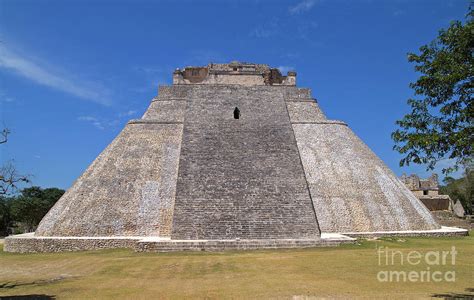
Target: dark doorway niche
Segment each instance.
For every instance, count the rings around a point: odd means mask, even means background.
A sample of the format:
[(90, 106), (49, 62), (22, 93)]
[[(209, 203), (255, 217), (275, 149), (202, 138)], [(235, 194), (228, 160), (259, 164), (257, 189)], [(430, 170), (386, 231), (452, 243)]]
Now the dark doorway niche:
[(238, 107), (235, 107), (233, 114), (234, 115), (234, 119), (239, 119), (240, 117), (240, 109), (239, 111)]

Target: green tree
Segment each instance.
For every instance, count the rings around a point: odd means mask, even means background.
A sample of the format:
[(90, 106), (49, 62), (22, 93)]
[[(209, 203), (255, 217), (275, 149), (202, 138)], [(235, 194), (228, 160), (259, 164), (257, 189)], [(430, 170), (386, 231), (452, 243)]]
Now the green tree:
[(2, 236), (6, 236), (9, 234), (8, 229), (12, 226), (13, 220), (11, 213), (11, 198), (1, 197), (0, 198), (0, 237)]
[(415, 97), (408, 100), (411, 112), (395, 123), (400, 127), (391, 134), (395, 143), (394, 149), (405, 156), (400, 160), (400, 166), (409, 165), (409, 163), (426, 164), (428, 169), (433, 169), (438, 161), (448, 158), (453, 160), (453, 166), (442, 170), (445, 174), (473, 161), (474, 135), (474, 106), (472, 96), (474, 82), (473, 57), (474, 41), (474, 27), (472, 6), (470, 6), (465, 24), (459, 21), (452, 22), (449, 28), (440, 30), (437, 38), (427, 45), (421, 46), (419, 54), (408, 53), (408, 61), (415, 63), (415, 70), (421, 74), (417, 81), (409, 85), (414, 91)]
[(472, 214), (473, 210), (474, 202), (474, 169), (467, 169), (463, 177), (458, 179), (455, 179), (451, 177), (446, 177), (444, 180), (445, 185), (440, 187), (440, 193), (448, 195), (455, 201), (460, 201), (466, 211), (467, 214)]
[(53, 188), (42, 189), (36, 186), (23, 189), (20, 195), (13, 200), (11, 206), (11, 213), (15, 221), (24, 224), (26, 231), (30, 232), (34, 230), (44, 216), (64, 193), (64, 190)]

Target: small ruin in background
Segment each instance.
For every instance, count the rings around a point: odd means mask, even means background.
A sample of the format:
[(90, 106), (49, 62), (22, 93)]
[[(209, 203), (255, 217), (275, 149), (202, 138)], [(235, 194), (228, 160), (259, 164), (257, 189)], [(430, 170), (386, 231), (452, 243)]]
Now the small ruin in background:
[(433, 174), (424, 180), (415, 174), (407, 175), (403, 174), (400, 179), (414, 194), (432, 213), (439, 223), (446, 226), (456, 226), (464, 228), (470, 228), (469, 224), (461, 221), (459, 218), (465, 218), (465, 211), (460, 201), (455, 201), (448, 195), (439, 194), (439, 183), (437, 174)]

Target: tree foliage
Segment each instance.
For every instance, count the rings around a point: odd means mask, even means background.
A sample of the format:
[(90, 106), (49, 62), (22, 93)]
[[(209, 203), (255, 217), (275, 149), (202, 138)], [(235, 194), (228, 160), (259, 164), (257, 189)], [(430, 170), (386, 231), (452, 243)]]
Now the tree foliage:
[(427, 45), (421, 46), (419, 54), (408, 53), (408, 61), (415, 63), (415, 70), (421, 74), (417, 81), (409, 85), (414, 91), (415, 97), (408, 100), (411, 112), (395, 123), (400, 127), (391, 134), (395, 143), (394, 149), (404, 155), (399, 166), (410, 165), (408, 163), (427, 164), (428, 169), (433, 169), (438, 161), (446, 158), (453, 159), (454, 165), (442, 171), (448, 173), (473, 160), (474, 136), (474, 106), (472, 96), (474, 81), (473, 57), (474, 43), (474, 27), (472, 6), (470, 7), (465, 24), (459, 21), (452, 22), (449, 28), (440, 30), (437, 38)]
[(8, 228), (12, 227), (13, 219), (11, 213), (11, 199), (2, 197), (0, 197), (0, 236), (4, 236), (8, 235)]
[(0, 235), (7, 233), (8, 228), (16, 225), (22, 227), (25, 231), (29, 232), (34, 230), (44, 216), (64, 193), (64, 190), (56, 188), (49, 188), (43, 189), (34, 185), (33, 187), (23, 189), (18, 196), (7, 198), (0, 198)]
[(455, 179), (451, 177), (446, 177), (444, 180), (445, 185), (440, 187), (440, 193), (448, 195), (455, 201), (460, 201), (464, 208), (468, 214), (472, 214), (474, 207), (474, 169), (467, 169), (463, 177), (458, 179)]

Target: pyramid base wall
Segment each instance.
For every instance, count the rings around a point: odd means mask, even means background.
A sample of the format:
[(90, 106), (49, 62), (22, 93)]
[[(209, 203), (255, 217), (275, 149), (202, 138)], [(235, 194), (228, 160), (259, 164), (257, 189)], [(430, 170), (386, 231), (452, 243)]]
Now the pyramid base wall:
[(188, 251), (223, 251), (232, 250), (236, 251), (247, 250), (280, 249), (306, 248), (338, 246), (342, 244), (353, 243), (359, 238), (390, 237), (433, 237), (468, 236), (468, 230), (452, 227), (442, 227), (441, 229), (420, 231), (398, 231), (376, 232), (361, 232), (340, 234), (336, 233), (322, 233), (321, 238), (309, 239), (290, 239), (230, 240), (177, 240), (149, 237), (37, 237), (32, 233), (10, 236), (5, 239), (4, 252), (25, 253), (41, 253), (64, 252), (109, 249), (124, 248), (131, 249), (137, 252), (165, 252)]
[(4, 252), (27, 253), (41, 253), (64, 252), (107, 249), (122, 248), (132, 249), (137, 252), (165, 252), (188, 251), (213, 251), (242, 250), (281, 249), (319, 247), (337, 246), (343, 243), (353, 243), (356, 239), (337, 234), (328, 235), (322, 238), (308, 239), (271, 239), (249, 240), (176, 240), (148, 237), (37, 237), (32, 233), (24, 234), (7, 237), (4, 244)]
[(343, 233), (343, 235), (355, 238), (368, 238), (391, 237), (444, 237), (465, 236), (469, 236), (469, 231), (465, 229), (456, 227), (452, 227), (442, 226), (440, 229), (428, 230), (397, 231), (390, 231), (368, 232), (349, 232)]

